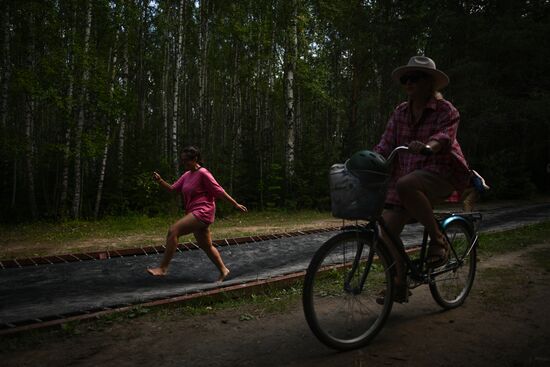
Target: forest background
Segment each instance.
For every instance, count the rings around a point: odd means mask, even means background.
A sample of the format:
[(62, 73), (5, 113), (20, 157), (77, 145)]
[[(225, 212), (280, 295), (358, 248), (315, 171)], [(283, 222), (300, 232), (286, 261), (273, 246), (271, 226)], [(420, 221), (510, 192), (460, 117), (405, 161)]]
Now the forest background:
[(211, 0), (3, 0), (1, 7), (0, 40), (0, 220), (7, 223), (41, 219), (88, 218), (135, 213), (155, 215), (177, 210), (175, 201), (161, 192), (150, 176), (154, 169), (170, 182), (182, 173), (177, 156), (186, 144), (201, 147), (206, 165), (228, 192), (251, 209), (329, 208), (328, 168), (360, 149), (371, 148), (377, 142), (394, 107), (406, 97), (390, 79), (391, 71), (417, 53), (429, 56), (450, 76), (451, 85), (442, 92), (461, 112), (459, 140), (470, 165), (484, 175), (492, 187), (491, 196), (501, 198), (523, 198), (550, 191), (550, 123), (547, 111), (550, 104), (550, 29), (548, 0), (452, 0), (243, 0), (233, 1)]

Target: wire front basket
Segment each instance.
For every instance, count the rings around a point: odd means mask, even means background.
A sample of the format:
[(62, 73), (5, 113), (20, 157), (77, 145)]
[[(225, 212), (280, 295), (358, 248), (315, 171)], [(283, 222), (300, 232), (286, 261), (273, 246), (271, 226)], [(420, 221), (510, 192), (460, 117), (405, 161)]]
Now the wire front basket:
[(365, 171), (353, 173), (346, 168), (346, 164), (335, 164), (331, 167), (329, 180), (330, 186), (332, 215), (338, 218), (351, 220), (364, 219), (368, 219), (380, 215), (383, 209), (390, 175), (373, 171)]

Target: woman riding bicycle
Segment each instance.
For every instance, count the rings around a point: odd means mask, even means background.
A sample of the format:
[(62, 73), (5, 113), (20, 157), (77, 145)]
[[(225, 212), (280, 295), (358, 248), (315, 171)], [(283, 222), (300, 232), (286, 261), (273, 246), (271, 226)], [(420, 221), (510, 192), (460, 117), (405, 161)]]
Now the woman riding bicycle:
[[(401, 84), (408, 97), (407, 101), (398, 105), (390, 118), (385, 131), (374, 151), (386, 156), (398, 145), (408, 145), (409, 153), (400, 155), (394, 165), (388, 191), (383, 217), (390, 231), (398, 237), (409, 219), (414, 218), (424, 225), (431, 239), (426, 262), (432, 268), (445, 264), (449, 255), (449, 245), (433, 216), (432, 205), (436, 202), (445, 199), (455, 191), (461, 191), (469, 184), (470, 172), (456, 137), (459, 123), (459, 113), (451, 103), (443, 98), (439, 91), (450, 83), (448, 76), (437, 68), (433, 60), (423, 56), (413, 56), (406, 65), (396, 68), (392, 73), (392, 79)], [(403, 303), (407, 298), (406, 269), (392, 241), (384, 240), (396, 261), (395, 295), (393, 300)], [(419, 153), (427, 147), (435, 154), (427, 156)], [(382, 233), (383, 239), (387, 237)]]

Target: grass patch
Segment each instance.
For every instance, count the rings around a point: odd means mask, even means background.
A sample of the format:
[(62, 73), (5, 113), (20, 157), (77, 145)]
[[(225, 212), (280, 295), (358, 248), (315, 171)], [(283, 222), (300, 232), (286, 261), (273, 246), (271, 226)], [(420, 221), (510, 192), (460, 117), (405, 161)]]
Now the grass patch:
[(528, 255), (536, 264), (542, 268), (547, 272), (550, 272), (550, 249), (548, 248), (543, 248), (545, 249), (541, 249), (529, 252)]
[(550, 221), (531, 225), (518, 229), (495, 233), (484, 233), (480, 234), (480, 243), (479, 250), (480, 254), (491, 255), (503, 253), (522, 249), (530, 245), (541, 243), (550, 243)]

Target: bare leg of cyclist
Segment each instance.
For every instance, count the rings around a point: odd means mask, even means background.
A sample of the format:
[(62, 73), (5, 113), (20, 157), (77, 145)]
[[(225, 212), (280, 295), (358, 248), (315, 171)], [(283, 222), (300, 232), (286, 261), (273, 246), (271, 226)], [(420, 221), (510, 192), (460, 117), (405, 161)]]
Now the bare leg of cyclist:
[(407, 209), (408, 213), (422, 224), (426, 229), (432, 240), (438, 244), (444, 247), (446, 246), (446, 241), (444, 236), (439, 229), (438, 225), (433, 215), (432, 204), (428, 198), (422, 190), (423, 183), (418, 180), (413, 174), (402, 177), (397, 181), (396, 188), (403, 206)]
[[(410, 218), (409, 214), (403, 209), (399, 210), (384, 210), (383, 217), (388, 229), (394, 236), (399, 237), (405, 225)], [(396, 276), (394, 283), (397, 288), (404, 287), (406, 284), (406, 272), (405, 265), (395, 244), (390, 240), (385, 232), (381, 231), (382, 240), (386, 243), (389, 250), (395, 262)]]

